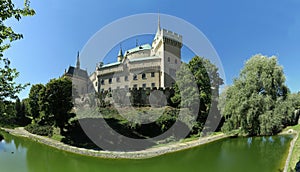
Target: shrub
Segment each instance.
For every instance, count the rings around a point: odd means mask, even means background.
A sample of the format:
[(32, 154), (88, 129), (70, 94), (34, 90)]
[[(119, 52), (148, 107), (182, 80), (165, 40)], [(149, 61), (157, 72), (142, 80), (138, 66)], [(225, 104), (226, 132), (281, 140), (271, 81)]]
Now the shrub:
[(12, 128), (16, 127), (16, 119), (14, 117), (8, 116), (1, 116), (0, 114), (0, 125), (1, 127)]
[(41, 126), (37, 124), (29, 124), (31, 125), (27, 125), (25, 128), (27, 131), (33, 134), (35, 134), (45, 136), (51, 137), (53, 134), (53, 127), (48, 125), (42, 126)]

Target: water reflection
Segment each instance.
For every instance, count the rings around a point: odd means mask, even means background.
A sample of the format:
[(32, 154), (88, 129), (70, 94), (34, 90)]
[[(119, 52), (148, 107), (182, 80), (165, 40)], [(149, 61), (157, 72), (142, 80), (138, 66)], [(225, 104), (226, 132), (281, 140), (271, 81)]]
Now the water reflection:
[(251, 146), (252, 142), (252, 137), (250, 137), (247, 139), (247, 143), (249, 147)]
[(274, 141), (273, 137), (271, 135), (268, 140), (269, 140), (269, 142), (273, 143)]
[[(109, 160), (76, 155), (54, 149), (44, 145), (26, 139), (9, 136), (4, 141), (0, 142), (0, 171), (17, 172), (74, 172), (91, 171), (120, 172), (137, 172), (170, 171), (174, 172), (189, 171), (204, 171), (221, 172), (225, 171), (236, 172), (248, 172), (259, 171), (270, 172), (277, 171), (284, 160), (291, 138), (288, 136), (284, 136), (266, 137), (259, 137), (239, 138), (227, 139), (221, 140), (195, 148), (150, 159), (142, 160)], [(14, 155), (9, 151), (15, 151)]]
[(17, 141), (18, 139), (15, 140), (13, 139), (8, 135), (4, 135), (5, 139), (0, 142), (0, 171), (7, 172), (27, 172), (27, 165), (25, 159), (26, 152), (27, 149), (21, 146), (21, 144)]
[(282, 136), (280, 136), (280, 141), (282, 146), (285, 144), (286, 138)]

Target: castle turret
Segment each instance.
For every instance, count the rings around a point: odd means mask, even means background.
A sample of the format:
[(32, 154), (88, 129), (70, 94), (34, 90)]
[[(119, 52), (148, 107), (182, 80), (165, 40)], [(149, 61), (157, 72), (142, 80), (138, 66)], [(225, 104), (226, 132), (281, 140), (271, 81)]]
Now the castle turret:
[(123, 59), (123, 54), (121, 46), (118, 54), (118, 62), (121, 62)]

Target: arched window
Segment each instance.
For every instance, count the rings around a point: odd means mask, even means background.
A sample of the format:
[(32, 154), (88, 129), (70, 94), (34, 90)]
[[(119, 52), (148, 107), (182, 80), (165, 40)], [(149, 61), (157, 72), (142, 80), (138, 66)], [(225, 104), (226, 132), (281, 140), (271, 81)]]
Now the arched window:
[(142, 79), (146, 79), (146, 74), (144, 73), (142, 73)]
[(133, 76), (133, 80), (137, 80), (137, 75), (135, 73)]

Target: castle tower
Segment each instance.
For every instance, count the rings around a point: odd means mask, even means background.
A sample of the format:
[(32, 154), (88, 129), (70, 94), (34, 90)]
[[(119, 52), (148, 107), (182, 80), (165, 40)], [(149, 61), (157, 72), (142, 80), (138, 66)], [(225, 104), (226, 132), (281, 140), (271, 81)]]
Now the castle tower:
[(158, 28), (156, 34), (152, 43), (151, 55), (153, 56), (157, 56), (161, 58), (161, 83), (160, 87), (170, 87), (174, 84), (175, 76), (176, 78), (176, 73), (180, 66), (181, 62), (181, 56), (182, 40), (182, 36), (178, 34), (168, 30), (164, 29), (161, 28), (160, 23), (160, 17), (158, 14)]

